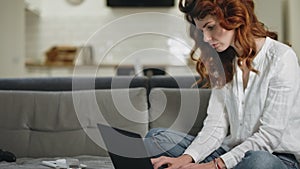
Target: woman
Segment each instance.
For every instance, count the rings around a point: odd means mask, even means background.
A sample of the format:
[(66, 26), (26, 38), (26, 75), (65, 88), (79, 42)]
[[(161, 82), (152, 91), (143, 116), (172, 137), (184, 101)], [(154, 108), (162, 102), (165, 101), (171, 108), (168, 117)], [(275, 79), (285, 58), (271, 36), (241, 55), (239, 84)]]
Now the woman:
[[(300, 72), (297, 57), (293, 50), (288, 46), (276, 41), (277, 34), (266, 30), (263, 24), (259, 22), (254, 12), (254, 4), (252, 0), (180, 0), (180, 10), (185, 13), (187, 19), (195, 28), (191, 27), (191, 34), (196, 43), (192, 56), (198, 48), (202, 51), (201, 57), (197, 59), (197, 70), (202, 78), (212, 90), (209, 106), (203, 128), (196, 137), (164, 129), (152, 129), (147, 135), (147, 147), (154, 152), (162, 152), (157, 158), (153, 158), (152, 162), (155, 169), (163, 165), (169, 169), (224, 169), (228, 168), (243, 169), (299, 169), (298, 161), (300, 156), (300, 132), (297, 128), (300, 124)], [(205, 44), (208, 44), (218, 52), (220, 57), (207, 55)], [(220, 60), (223, 66), (217, 66)], [(228, 50), (235, 50), (229, 53)]]

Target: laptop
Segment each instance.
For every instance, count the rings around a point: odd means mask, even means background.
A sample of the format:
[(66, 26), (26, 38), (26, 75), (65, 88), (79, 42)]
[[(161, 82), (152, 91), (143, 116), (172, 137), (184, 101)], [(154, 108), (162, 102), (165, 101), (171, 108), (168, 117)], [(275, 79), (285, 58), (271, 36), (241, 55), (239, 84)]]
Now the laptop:
[(112, 161), (113, 165), (115, 169), (153, 169), (153, 167), (142, 138), (139, 134), (128, 131), (101, 124), (97, 124), (105, 145), (108, 151), (108, 153)]

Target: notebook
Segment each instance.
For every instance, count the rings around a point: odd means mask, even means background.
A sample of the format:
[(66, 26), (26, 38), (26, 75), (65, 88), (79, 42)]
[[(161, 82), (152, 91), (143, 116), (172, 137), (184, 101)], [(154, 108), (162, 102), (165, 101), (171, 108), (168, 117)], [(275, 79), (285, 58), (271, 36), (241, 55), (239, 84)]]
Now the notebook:
[(139, 134), (131, 132), (101, 124), (97, 124), (101, 135), (115, 169), (153, 169), (151, 161), (146, 149), (142, 138)]

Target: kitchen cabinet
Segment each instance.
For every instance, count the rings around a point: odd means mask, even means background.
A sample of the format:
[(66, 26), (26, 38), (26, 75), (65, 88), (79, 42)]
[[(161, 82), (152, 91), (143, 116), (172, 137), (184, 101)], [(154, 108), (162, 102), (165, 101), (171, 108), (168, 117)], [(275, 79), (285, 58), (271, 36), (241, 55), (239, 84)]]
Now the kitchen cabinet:
[(26, 64), (26, 76), (29, 77), (69, 77), (74, 75), (77, 76), (114, 76), (115, 74), (115, 67), (111, 65), (105, 66), (101, 66), (101, 68), (97, 70), (97, 66), (95, 65), (80, 65), (75, 67), (74, 65), (53, 65), (33, 64)]

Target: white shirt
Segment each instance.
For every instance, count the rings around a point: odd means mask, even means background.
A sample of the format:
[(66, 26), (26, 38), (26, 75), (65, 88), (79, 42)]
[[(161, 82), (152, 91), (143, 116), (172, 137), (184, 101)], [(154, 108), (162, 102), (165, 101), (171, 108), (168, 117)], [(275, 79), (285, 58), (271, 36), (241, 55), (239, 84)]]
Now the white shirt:
[(205, 159), (208, 155), (221, 146), (229, 152), (221, 156), (227, 168), (232, 168), (240, 162), (246, 152), (250, 150), (265, 150), (271, 152), (281, 152), (294, 154), (299, 162), (300, 156), (300, 117), (300, 70), (297, 56), (291, 48), (279, 42), (267, 37), (265, 43), (253, 61), (253, 66), (259, 73), (250, 72), (249, 79), (246, 89), (244, 91), (241, 69), (236, 65), (236, 72), (231, 83), (220, 89), (212, 89), (212, 93), (207, 111), (208, 115), (205, 120), (203, 128), (193, 142), (187, 149), (184, 154), (190, 154), (196, 163)]

